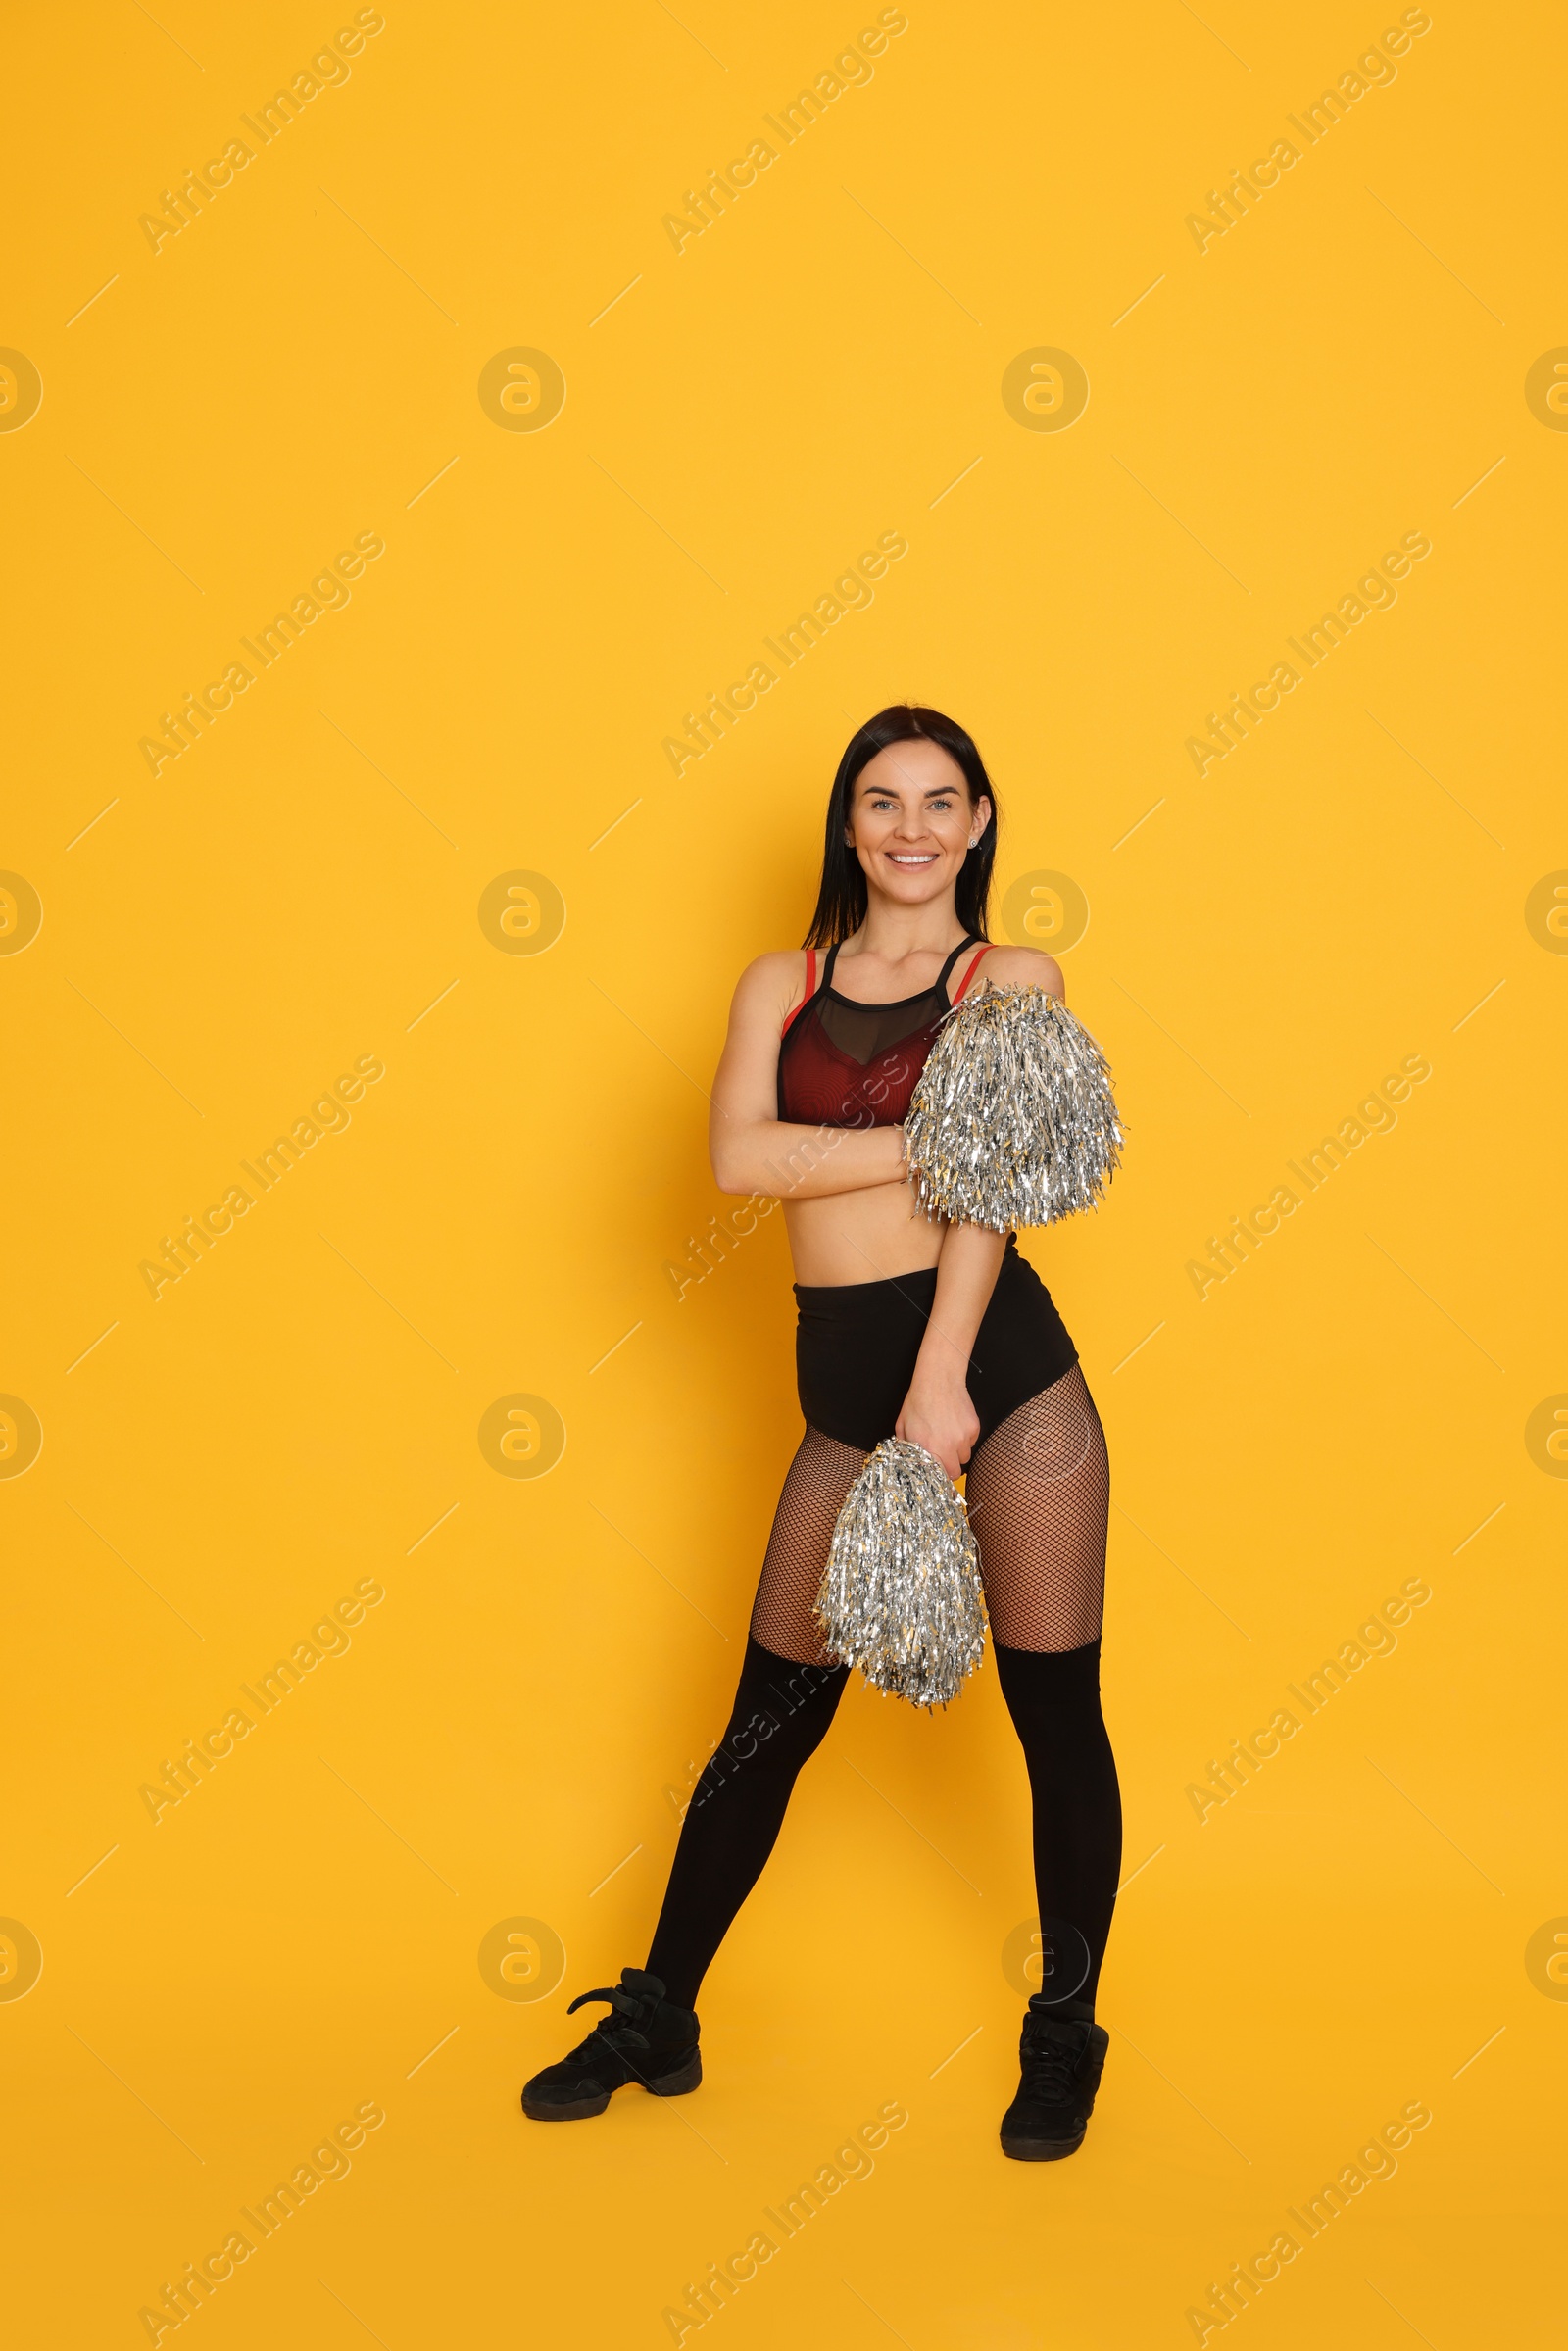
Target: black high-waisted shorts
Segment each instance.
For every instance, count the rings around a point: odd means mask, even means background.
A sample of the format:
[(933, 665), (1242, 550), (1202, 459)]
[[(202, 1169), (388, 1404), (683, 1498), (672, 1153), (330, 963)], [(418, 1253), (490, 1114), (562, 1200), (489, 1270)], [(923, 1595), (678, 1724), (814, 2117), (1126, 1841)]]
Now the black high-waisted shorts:
[[(794, 1287), (799, 1308), (797, 1350), (798, 1394), (808, 1425), (867, 1452), (892, 1433), (908, 1391), (935, 1294), (938, 1271), (934, 1268), (880, 1281), (833, 1287)], [(972, 1348), (966, 1384), (981, 1424), (982, 1440), (1021, 1404), (1054, 1383), (1078, 1360), (1077, 1351), (1045, 1286), (1009, 1238), (995, 1289)]]

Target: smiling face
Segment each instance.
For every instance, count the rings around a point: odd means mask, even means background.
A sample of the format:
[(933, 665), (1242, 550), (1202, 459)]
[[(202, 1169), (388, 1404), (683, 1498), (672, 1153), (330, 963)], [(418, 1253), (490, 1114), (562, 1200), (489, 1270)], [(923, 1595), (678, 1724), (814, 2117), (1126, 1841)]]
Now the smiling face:
[(971, 806), (964, 775), (949, 754), (928, 739), (896, 742), (876, 755), (858, 776), (845, 839), (858, 857), (870, 889), (904, 906), (920, 906), (952, 893), (971, 846), (979, 841), (991, 820), (991, 803), (983, 796)]

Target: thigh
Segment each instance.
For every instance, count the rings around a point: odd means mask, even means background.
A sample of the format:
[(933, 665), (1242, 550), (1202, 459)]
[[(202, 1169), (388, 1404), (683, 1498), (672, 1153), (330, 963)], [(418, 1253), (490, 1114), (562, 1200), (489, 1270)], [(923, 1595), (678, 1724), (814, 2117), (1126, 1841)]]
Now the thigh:
[(787, 1475), (778, 1504), (751, 1620), (751, 1637), (772, 1654), (795, 1662), (822, 1665), (834, 1662), (823, 1647), (813, 1611), (826, 1568), (833, 1531), (848, 1492), (866, 1461), (865, 1450), (808, 1427)]
[(1080, 1367), (1076, 1362), (1061, 1377), (1015, 1408), (977, 1447), (967, 1470), (966, 1493), (969, 1518), (979, 1548), (993, 1638), (1005, 1647), (1038, 1651), (1074, 1650), (1095, 1640), (1102, 1630), (1109, 1487), (1108, 1461), (1102, 1428)]
[(1047, 1289), (1030, 1263), (1009, 1245), (973, 1346), (968, 1372), (968, 1387), (985, 1436), (989, 1436), (1019, 1407), (1058, 1381), (1076, 1361), (1076, 1348)]

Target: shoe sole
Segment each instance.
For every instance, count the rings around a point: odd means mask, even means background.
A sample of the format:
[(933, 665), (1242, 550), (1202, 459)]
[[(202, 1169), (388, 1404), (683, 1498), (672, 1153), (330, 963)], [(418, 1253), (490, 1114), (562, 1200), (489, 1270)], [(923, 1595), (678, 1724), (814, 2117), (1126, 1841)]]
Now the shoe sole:
[[(596, 2097), (582, 2099), (568, 2104), (555, 2103), (545, 2104), (531, 2103), (525, 2090), (521, 2100), (523, 2114), (528, 2119), (544, 2122), (561, 2122), (597, 2117), (607, 2110), (613, 2092), (605, 2090)], [(654, 2096), (666, 2098), (687, 2094), (696, 2089), (703, 2080), (700, 2053), (681, 2071), (656, 2082), (633, 2082), (617, 2084), (617, 2088), (641, 2086)]]
[(1063, 2159), (1075, 2153), (1083, 2144), (1087, 2131), (1082, 2131), (1070, 2140), (1043, 2140), (1002, 2136), (1001, 2143), (1003, 2153), (1011, 2159), (1029, 2162), (1046, 2162)]

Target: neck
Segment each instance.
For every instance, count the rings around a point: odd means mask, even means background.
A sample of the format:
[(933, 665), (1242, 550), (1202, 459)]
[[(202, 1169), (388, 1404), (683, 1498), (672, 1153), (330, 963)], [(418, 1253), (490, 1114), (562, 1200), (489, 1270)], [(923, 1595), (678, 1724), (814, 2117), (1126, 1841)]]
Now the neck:
[(896, 964), (921, 953), (944, 958), (966, 934), (955, 908), (954, 895), (915, 907), (892, 903), (873, 891), (870, 895), (867, 913), (858, 930), (844, 944), (843, 955), (874, 956)]

